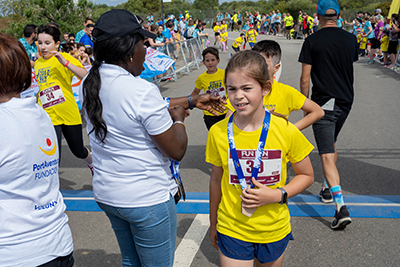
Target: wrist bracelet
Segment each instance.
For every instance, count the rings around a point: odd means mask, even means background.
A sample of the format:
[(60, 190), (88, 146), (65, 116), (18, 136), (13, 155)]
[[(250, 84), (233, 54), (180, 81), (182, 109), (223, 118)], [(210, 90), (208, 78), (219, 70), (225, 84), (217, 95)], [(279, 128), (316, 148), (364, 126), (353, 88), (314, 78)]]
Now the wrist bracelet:
[(181, 121), (175, 121), (173, 122), (174, 126), (176, 124), (181, 124), (185, 127), (186, 127), (185, 123)]
[(189, 109), (192, 110), (194, 106), (193, 105), (193, 100), (192, 95), (189, 95), (188, 97), (189, 105)]
[(67, 63), (64, 65), (62, 66), (67, 67), (68, 66), (70, 62), (67, 60)]

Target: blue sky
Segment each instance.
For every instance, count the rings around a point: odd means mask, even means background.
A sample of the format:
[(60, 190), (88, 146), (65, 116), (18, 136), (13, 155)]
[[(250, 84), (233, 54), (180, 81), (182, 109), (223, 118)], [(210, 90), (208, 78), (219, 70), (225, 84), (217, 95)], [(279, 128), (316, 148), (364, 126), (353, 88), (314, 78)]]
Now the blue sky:
[[(109, 6), (115, 6), (122, 3), (127, 2), (127, 0), (91, 0), (95, 3), (100, 4), (107, 4)], [(230, 2), (234, 0), (219, 0), (219, 2), (220, 4), (224, 2)], [(254, 1), (256, 0), (252, 0)]]

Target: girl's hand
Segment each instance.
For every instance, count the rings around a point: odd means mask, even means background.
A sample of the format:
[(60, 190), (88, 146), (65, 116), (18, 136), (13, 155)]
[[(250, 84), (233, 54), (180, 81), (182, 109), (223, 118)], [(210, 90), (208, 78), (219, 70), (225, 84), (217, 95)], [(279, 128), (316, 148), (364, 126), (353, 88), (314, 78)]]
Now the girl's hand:
[(217, 234), (216, 225), (211, 225), (210, 228), (209, 235), (211, 242), (212, 246), (217, 249), (218, 249), (218, 239)]
[(67, 64), (67, 61), (59, 52), (55, 51), (50, 51), (50, 54), (54, 55), (60, 63), (60, 64), (64, 65), (63, 66)]
[(256, 179), (252, 178), (252, 181), (254, 185), (258, 187), (258, 189), (252, 189), (249, 187), (245, 190), (241, 191), (243, 195), (240, 196), (243, 202), (242, 203), (243, 207), (248, 208), (256, 208), (265, 205), (273, 203), (278, 203), (281, 201), (282, 195), (281, 191), (277, 189), (272, 189), (267, 186), (264, 185), (257, 181)]

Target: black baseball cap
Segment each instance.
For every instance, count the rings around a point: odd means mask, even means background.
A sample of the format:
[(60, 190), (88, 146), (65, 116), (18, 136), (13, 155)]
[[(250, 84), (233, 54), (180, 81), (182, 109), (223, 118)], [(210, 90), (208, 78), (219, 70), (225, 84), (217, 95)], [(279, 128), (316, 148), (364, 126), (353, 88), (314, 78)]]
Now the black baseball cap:
[(146, 37), (156, 38), (156, 35), (148, 31), (143, 29), (140, 24), (138, 17), (132, 14), (130, 11), (122, 9), (112, 9), (112, 10), (105, 12), (96, 22), (94, 29), (98, 29), (102, 31), (93, 31), (93, 43), (104, 41), (112, 37), (121, 37), (127, 35), (136, 33), (140, 33)]

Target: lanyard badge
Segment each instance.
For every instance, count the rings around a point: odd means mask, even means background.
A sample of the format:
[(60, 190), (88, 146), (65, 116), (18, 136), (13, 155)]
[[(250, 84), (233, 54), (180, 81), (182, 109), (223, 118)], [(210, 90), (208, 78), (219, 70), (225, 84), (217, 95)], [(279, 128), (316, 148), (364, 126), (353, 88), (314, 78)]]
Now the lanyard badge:
[[(267, 137), (269, 129), (271, 116), (270, 112), (265, 108), (265, 115), (261, 133), (260, 138), (256, 152), (251, 177), (257, 179), (258, 174)], [(243, 191), (247, 188), (247, 183), (245, 177), (243, 173), (236, 149), (235, 144), (233, 132), (233, 115), (231, 115), (229, 119), (228, 126), (228, 137), (230, 153), (232, 157), (237, 176), (238, 176), (239, 182)], [(244, 209), (242, 206), (242, 213), (249, 217), (254, 213), (255, 209)], [(250, 187), (253, 188), (255, 187), (250, 178)]]

